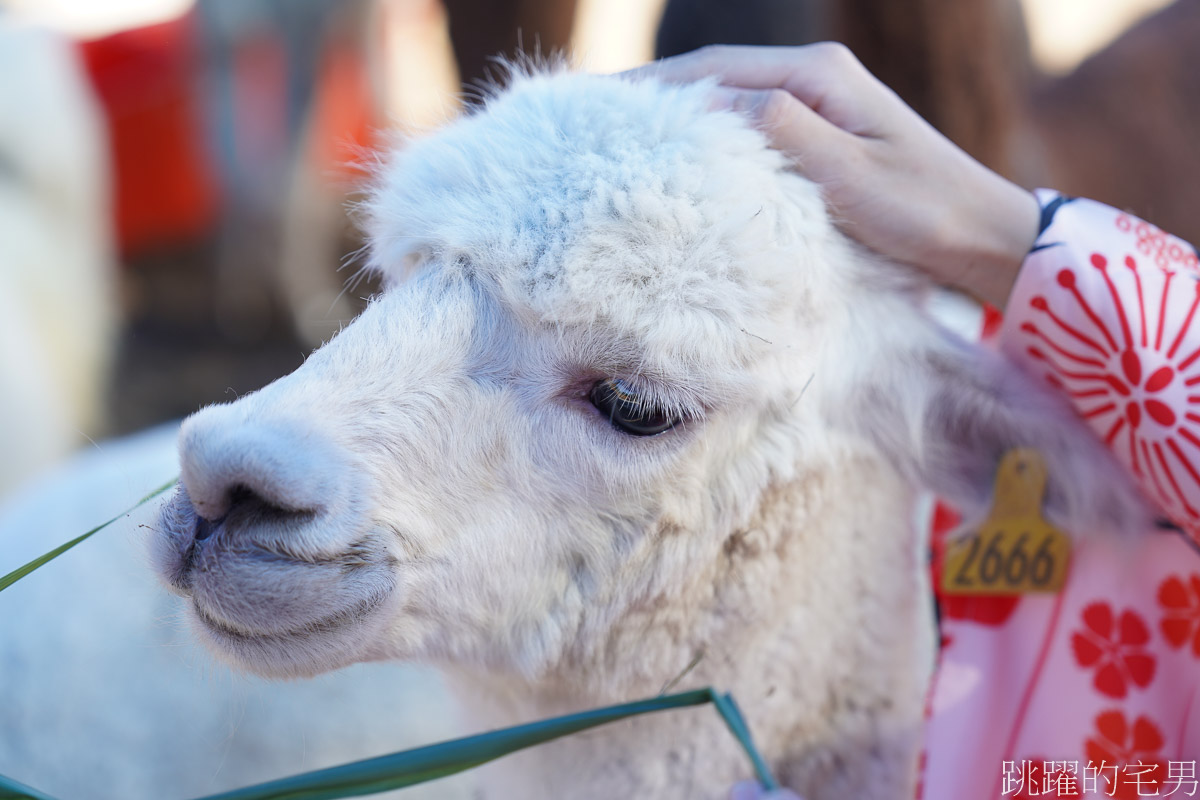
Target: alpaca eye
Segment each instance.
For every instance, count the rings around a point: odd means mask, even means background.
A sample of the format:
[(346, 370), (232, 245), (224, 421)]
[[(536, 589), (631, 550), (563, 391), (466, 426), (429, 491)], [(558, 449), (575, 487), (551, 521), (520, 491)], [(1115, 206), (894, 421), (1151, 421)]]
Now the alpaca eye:
[(680, 417), (671, 414), (646, 402), (632, 387), (620, 380), (609, 378), (597, 382), (592, 388), (589, 394), (589, 399), (598, 410), (607, 417), (612, 425), (623, 432), (637, 436), (650, 436), (662, 433), (672, 428), (680, 421)]

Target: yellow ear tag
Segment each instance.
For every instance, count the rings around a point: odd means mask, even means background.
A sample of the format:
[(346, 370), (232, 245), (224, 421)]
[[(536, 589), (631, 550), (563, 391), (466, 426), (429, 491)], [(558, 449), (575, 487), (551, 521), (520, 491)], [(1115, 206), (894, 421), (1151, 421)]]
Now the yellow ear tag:
[(995, 479), (992, 508), (975, 533), (949, 543), (944, 561), (941, 581), (944, 594), (963, 595), (1011, 595), (1037, 592), (1054, 593), (1061, 589), (1066, 579), (1071, 548), (1070, 538), (1043, 519), (1041, 513), (1047, 475), (1045, 462), (1037, 451), (1031, 448), (1021, 448), (1008, 451), (1000, 462)]

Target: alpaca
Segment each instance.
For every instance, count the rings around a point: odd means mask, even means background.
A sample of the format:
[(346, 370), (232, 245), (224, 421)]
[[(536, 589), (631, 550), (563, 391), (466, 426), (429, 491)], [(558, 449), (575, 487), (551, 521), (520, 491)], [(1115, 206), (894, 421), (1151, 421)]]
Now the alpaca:
[[(816, 186), (797, 176), (742, 117), (708, 108), (707, 89), (555, 72), (527, 74), (476, 113), (393, 154), (365, 208), (372, 264), (388, 285), (363, 313), (292, 374), (233, 403), (202, 409), (180, 429), (182, 488), (163, 510), (154, 544), (159, 576), (180, 595), (198, 636), (230, 664), (267, 676), (305, 676), (372, 659), (418, 661), (439, 665), (482, 729), (655, 694), (695, 661), (683, 685), (714, 685), (735, 694), (766, 757), (783, 782), (812, 799), (911, 797), (934, 645), (922, 540), (909, 523), (916, 485), (929, 486), (979, 516), (1000, 454), (1017, 445), (1037, 445), (1049, 465), (1048, 515), (1071, 530), (1122, 530), (1142, 524), (1145, 510), (1111, 458), (1054, 397), (989, 352), (956, 340), (917, 310), (921, 281), (851, 243), (833, 227)], [(629, 720), (500, 761), (487, 776), (487, 797), (718, 797), (749, 768), (715, 714), (697, 710)]]

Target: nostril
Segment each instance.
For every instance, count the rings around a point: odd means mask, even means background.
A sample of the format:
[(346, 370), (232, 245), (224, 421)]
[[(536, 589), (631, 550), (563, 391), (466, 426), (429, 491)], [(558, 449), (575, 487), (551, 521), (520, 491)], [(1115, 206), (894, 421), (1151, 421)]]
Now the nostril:
[(198, 543), (210, 539), (223, 528), (232, 525), (235, 530), (242, 530), (247, 527), (270, 521), (292, 521), (310, 517), (316, 512), (286, 509), (272, 503), (244, 484), (238, 484), (229, 489), (224, 506), (225, 512), (213, 520), (196, 514), (193, 531), (193, 541)]
[(237, 484), (229, 489), (224, 507), (226, 512), (209, 525), (214, 531), (223, 527), (241, 530), (262, 525), (293, 525), (314, 518), (319, 510), (290, 508), (273, 501), (263, 494), (244, 484)]
[(261, 495), (244, 484), (237, 484), (228, 490), (223, 506), (226, 511), (212, 520), (195, 513), (192, 539), (193, 543), (202, 543), (217, 535), (225, 528), (231, 528), (232, 532), (243, 531), (265, 523), (297, 523), (311, 518), (318, 512), (307, 510), (296, 510), (284, 508), (267, 500)]
[(224, 517), (235, 516), (239, 518), (264, 518), (290, 516), (306, 512), (297, 509), (285, 508), (244, 484), (239, 484), (232, 487), (229, 491), (227, 509)]
[(239, 484), (232, 487), (229, 491), (228, 502), (229, 512), (239, 511), (259, 507), (269, 507), (273, 506), (255, 491), (245, 484)]

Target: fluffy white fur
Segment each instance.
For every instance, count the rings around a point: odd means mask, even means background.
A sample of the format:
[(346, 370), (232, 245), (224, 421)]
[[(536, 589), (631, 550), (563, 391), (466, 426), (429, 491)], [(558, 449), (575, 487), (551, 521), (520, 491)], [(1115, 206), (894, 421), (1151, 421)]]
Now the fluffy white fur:
[[(197, 633), (231, 663), (268, 675), (306, 675), (365, 660), (412, 659), (442, 664), (485, 728), (654, 694), (700, 655), (684, 685), (712, 684), (735, 693), (771, 766), (810, 799), (910, 797), (934, 644), (922, 543), (908, 523), (915, 484), (927, 484), (976, 512), (985, 500), (999, 454), (1012, 445), (1036, 443), (1050, 460), (1052, 516), (1077, 529), (1137, 525), (1142, 507), (1103, 451), (1054, 399), (992, 355), (950, 337), (916, 310), (914, 281), (852, 245), (831, 226), (817, 188), (798, 177), (738, 115), (707, 110), (706, 89), (565, 74), (534, 74), (468, 117), (394, 155), (368, 205), (373, 264), (390, 288), (294, 374), (232, 404), (205, 409), (186, 421), (180, 437), (184, 488), (164, 512), (156, 555), (161, 574), (189, 603)], [(642, 718), (537, 749), (496, 768), (488, 797), (717, 797), (749, 767), (711, 709)], [(617, 431), (587, 398), (596, 380), (618, 377), (685, 420), (666, 434), (641, 439)]]

